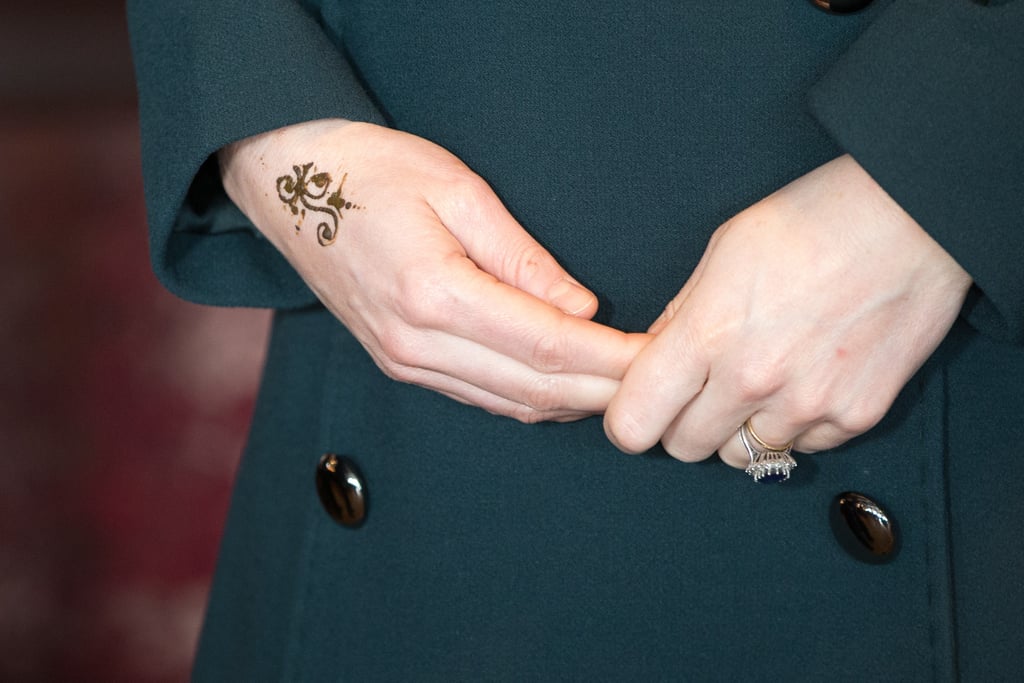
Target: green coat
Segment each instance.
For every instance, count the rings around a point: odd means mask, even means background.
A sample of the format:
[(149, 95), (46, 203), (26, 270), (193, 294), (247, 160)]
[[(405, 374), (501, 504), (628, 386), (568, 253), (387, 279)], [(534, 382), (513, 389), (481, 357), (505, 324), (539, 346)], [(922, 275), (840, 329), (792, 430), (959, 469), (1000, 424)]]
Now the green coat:
[[(962, 0), (879, 0), (852, 16), (829, 15), (805, 0), (747, 2), (520, 0), (505, 3), (386, 0), (272, 0), (129, 2), (140, 94), (145, 176), (155, 271), (171, 290), (198, 302), (278, 308), (250, 442), (241, 465), (195, 672), (197, 680), (933, 680), (1012, 679), (1024, 668), (1024, 494), (1024, 346), (1024, 1), (981, 6)], [(846, 150), (971, 273), (976, 283), (958, 324), (877, 428), (836, 451), (802, 457), (791, 482), (761, 486), (715, 459), (689, 466), (659, 453), (627, 457), (607, 443), (600, 420), (526, 426), (388, 379), (223, 194), (211, 154), (230, 141), (287, 124), (331, 116), (384, 123), (439, 142), (486, 178), (516, 217), (602, 300), (598, 320), (622, 329), (643, 331), (687, 279), (714, 229), (732, 214)], [(887, 564), (863, 564), (839, 546), (828, 521), (833, 497), (850, 489), (881, 502), (899, 525), (902, 547)], [(323, 452), (344, 453), (360, 465), (371, 501), (363, 527), (343, 528), (324, 513), (314, 488), (314, 468)]]

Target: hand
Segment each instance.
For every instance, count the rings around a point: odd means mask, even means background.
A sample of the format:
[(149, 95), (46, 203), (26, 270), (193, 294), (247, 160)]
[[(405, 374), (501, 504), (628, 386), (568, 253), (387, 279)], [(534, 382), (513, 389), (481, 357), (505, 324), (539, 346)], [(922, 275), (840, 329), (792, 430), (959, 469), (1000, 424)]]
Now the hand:
[(702, 460), (717, 450), (726, 463), (743, 468), (750, 462), (736, 431), (749, 417), (758, 435), (769, 444), (782, 446), (795, 439), (795, 450), (810, 452), (831, 448), (870, 429), (885, 415), (901, 388), (937, 347), (955, 320), (970, 284), (970, 276), (847, 155), (809, 173), (736, 216), (716, 231), (692, 277), (649, 330), (658, 336), (637, 356), (605, 415), (605, 430), (620, 449), (640, 453), (660, 441), (670, 454), (683, 461)]
[(334, 120), (299, 124), (234, 143), (220, 153), (224, 189), (268, 239), (283, 253), (330, 311), (353, 333), (388, 377), (432, 389), (457, 400), (524, 421), (569, 420), (603, 412), (630, 362), (646, 341), (644, 335), (627, 335), (588, 320), (597, 310), (597, 298), (574, 280), (511, 216), (487, 185), (450, 153), (422, 138), (369, 124)]

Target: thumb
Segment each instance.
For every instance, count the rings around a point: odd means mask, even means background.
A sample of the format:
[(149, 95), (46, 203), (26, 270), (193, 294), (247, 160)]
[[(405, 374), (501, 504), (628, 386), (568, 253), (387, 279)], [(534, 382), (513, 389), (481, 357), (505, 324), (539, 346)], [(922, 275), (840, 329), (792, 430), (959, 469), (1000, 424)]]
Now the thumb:
[(697, 266), (680, 291), (663, 310), (661, 314), (647, 330), (648, 334), (657, 335), (662, 331), (684, 306), (694, 290), (699, 284), (711, 255), (718, 241), (719, 233), (716, 232), (712, 237), (706, 250)]
[(462, 245), (470, 259), (481, 269), (504, 283), (526, 292), (558, 308), (567, 314), (588, 319), (596, 313), (598, 306), (597, 297), (566, 272), (553, 256), (516, 221), (489, 187), (482, 180), (473, 188), (471, 196), (455, 203), (448, 211), (438, 210), (438, 215), (448, 229)]

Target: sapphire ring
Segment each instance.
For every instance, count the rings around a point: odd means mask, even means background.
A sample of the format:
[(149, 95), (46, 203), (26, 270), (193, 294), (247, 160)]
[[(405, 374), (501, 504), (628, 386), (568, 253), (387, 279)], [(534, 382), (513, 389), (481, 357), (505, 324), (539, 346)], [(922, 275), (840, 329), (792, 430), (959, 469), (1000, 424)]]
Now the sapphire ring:
[(793, 441), (782, 447), (771, 446), (758, 437), (752, 428), (749, 419), (739, 429), (739, 437), (749, 455), (750, 462), (745, 471), (757, 482), (779, 482), (789, 480), (790, 472), (798, 466), (792, 455)]

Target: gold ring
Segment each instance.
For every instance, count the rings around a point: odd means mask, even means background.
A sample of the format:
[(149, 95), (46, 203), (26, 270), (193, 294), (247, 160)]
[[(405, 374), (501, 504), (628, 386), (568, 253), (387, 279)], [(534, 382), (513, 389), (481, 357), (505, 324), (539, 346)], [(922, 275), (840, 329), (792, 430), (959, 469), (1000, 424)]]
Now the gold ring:
[(772, 446), (767, 443), (758, 436), (754, 430), (751, 423), (751, 418), (748, 418), (744, 425), (748, 433), (760, 447), (767, 451), (779, 452), (788, 451), (792, 449), (794, 442), (792, 441), (781, 447)]
[(773, 448), (754, 434), (750, 427), (749, 419), (737, 430), (741, 442), (748, 454), (750, 461), (745, 471), (757, 482), (779, 482), (788, 480), (792, 471), (798, 466), (791, 454), (792, 442), (783, 448), (779, 449)]

